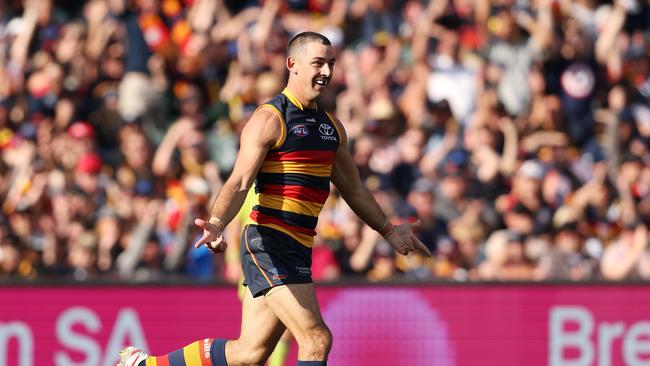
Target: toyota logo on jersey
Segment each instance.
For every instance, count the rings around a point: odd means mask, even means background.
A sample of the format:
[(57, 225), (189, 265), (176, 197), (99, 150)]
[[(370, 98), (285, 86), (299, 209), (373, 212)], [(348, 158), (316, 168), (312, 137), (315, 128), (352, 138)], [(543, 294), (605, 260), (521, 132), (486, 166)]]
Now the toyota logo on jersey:
[(323, 123), (319, 125), (319, 130), (321, 133), (322, 134), (326, 136), (330, 136), (334, 134), (334, 130), (333, 127), (332, 127), (327, 124)]

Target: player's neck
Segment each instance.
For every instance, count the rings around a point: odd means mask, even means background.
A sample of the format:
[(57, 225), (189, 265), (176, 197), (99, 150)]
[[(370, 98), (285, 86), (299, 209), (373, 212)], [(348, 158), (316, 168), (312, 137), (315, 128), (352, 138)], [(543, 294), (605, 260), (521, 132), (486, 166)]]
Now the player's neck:
[(297, 98), (300, 103), (306, 108), (313, 109), (317, 109), (317, 98), (310, 99), (305, 97), (305, 93), (303, 93), (301, 88), (297, 85), (289, 80), (286, 87), (291, 94)]

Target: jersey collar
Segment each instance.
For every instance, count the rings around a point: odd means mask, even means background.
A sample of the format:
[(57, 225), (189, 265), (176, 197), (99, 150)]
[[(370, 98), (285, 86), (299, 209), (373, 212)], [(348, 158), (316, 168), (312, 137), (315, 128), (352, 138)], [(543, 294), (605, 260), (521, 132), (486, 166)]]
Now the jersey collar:
[[(287, 88), (285, 87), (282, 92), (282, 94), (286, 96), (289, 100), (293, 104), (298, 108), (303, 111), (304, 111), (304, 107), (297, 97)], [(316, 110), (318, 110), (318, 106), (316, 106)]]

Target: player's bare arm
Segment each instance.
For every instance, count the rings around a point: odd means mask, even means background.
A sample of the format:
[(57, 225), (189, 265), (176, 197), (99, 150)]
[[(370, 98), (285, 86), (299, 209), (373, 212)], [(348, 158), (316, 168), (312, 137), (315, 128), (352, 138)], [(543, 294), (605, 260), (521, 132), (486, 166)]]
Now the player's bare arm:
[(221, 252), (225, 250), (226, 244), (221, 234), (227, 225), (235, 216), (245, 200), (248, 191), (255, 179), (256, 175), (270, 148), (281, 138), (282, 130), (281, 123), (276, 112), (267, 107), (260, 107), (252, 116), (243, 129), (240, 139), (240, 149), (231, 174), (219, 193), (212, 206), (209, 220), (196, 219), (195, 224), (204, 230), (203, 235), (195, 244), (197, 248), (205, 244), (212, 252)]
[(419, 226), (419, 222), (415, 224), (392, 225), (384, 214), (372, 195), (362, 183), (358, 171), (348, 150), (347, 139), (345, 132), (340, 122), (335, 120), (341, 135), (341, 140), (335, 158), (331, 179), (343, 198), (357, 215), (372, 228), (379, 232), (398, 253), (405, 255), (412, 251), (417, 251), (426, 256), (432, 256), (427, 248), (413, 233), (413, 228)]

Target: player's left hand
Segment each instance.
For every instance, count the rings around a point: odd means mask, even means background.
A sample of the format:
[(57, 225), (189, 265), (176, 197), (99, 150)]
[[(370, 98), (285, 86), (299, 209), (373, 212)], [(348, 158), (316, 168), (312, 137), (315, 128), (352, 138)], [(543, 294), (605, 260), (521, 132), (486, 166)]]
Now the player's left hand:
[(407, 255), (411, 252), (417, 252), (426, 257), (431, 257), (432, 255), (428, 248), (414, 235), (413, 230), (421, 227), (421, 221), (419, 220), (413, 224), (407, 223), (395, 226), (391, 232), (387, 234), (384, 238), (397, 252), (403, 255)]
[(196, 219), (194, 224), (203, 229), (203, 234), (201, 238), (194, 244), (195, 248), (199, 248), (201, 245), (205, 245), (212, 253), (220, 253), (226, 251), (227, 243), (222, 234), (222, 228), (208, 221), (200, 219)]

